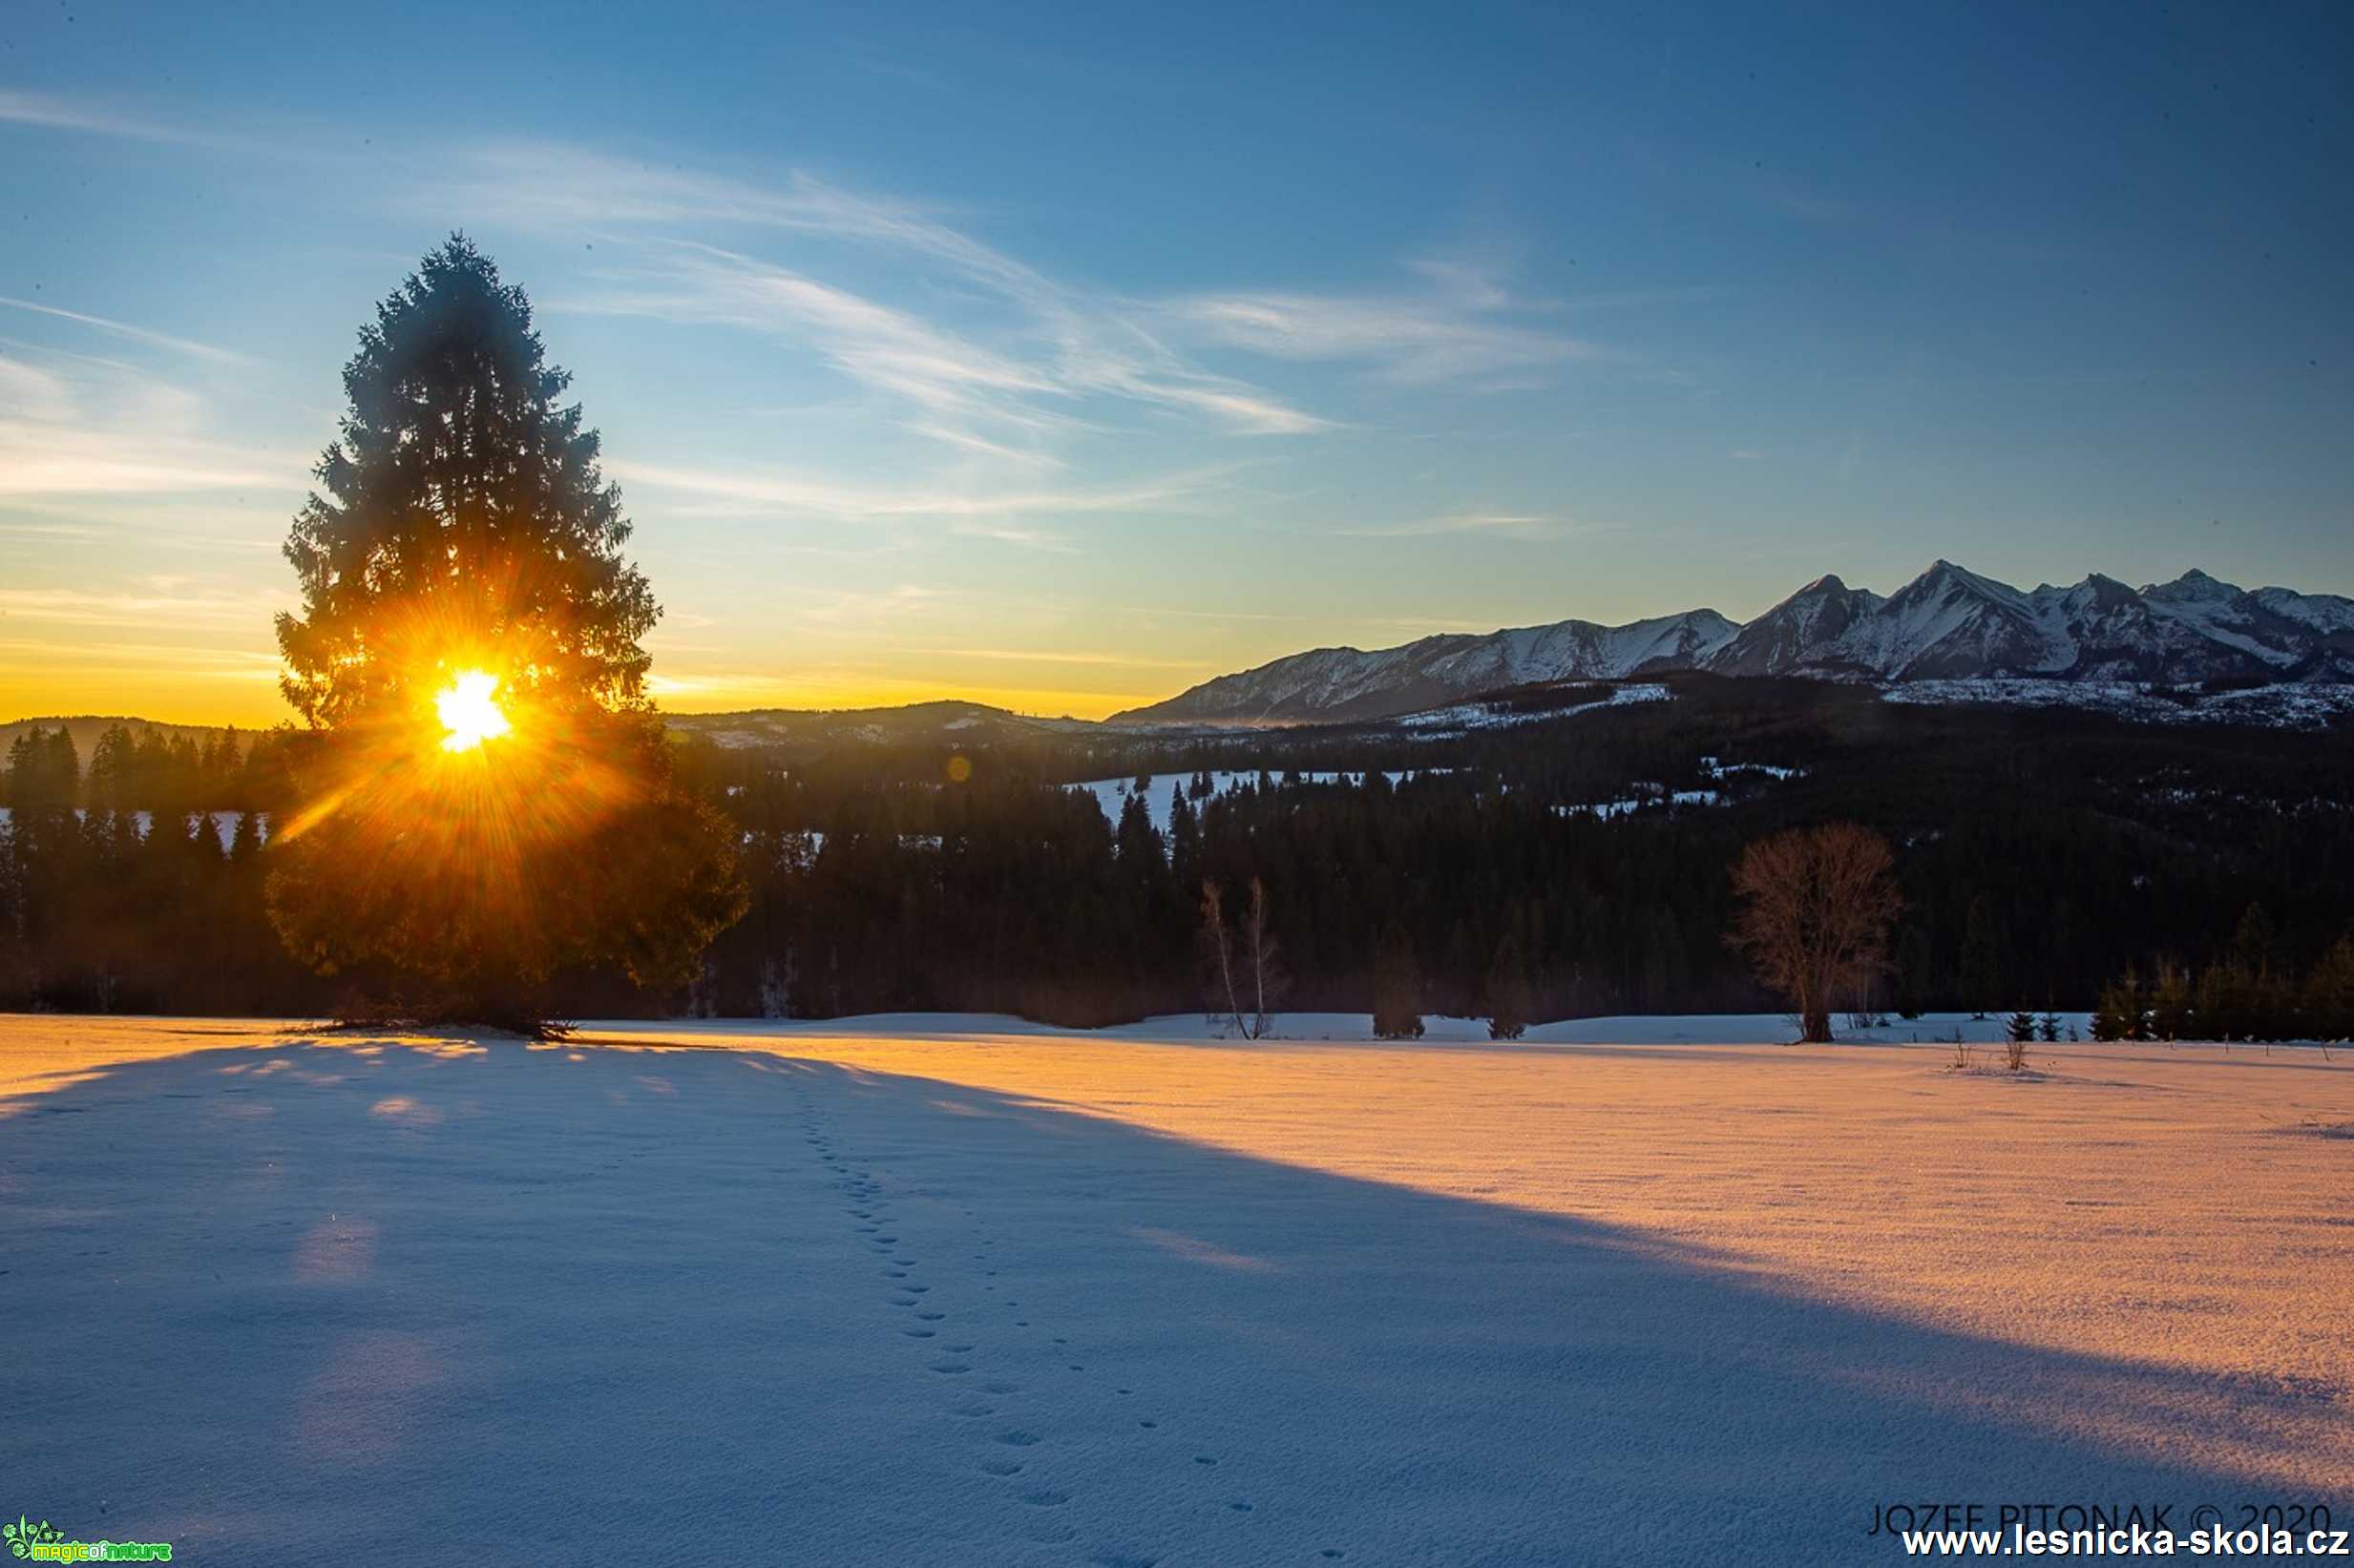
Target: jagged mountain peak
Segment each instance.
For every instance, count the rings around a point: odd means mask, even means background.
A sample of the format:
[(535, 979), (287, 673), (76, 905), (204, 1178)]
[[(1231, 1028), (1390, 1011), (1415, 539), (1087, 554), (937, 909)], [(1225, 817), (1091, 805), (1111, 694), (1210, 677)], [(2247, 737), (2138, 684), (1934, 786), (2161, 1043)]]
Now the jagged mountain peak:
[(1611, 626), (1575, 619), (1477, 636), (1451, 634), (1381, 650), (1324, 649), (1216, 679), (1166, 701), (1116, 716), (1125, 719), (1295, 722), (1387, 717), (1512, 686), (1549, 681), (1608, 679), (1692, 671), (1739, 676), (1798, 676), (1891, 681), (2032, 678), (2044, 680), (2196, 682), (2217, 679), (2334, 683), (2354, 679), (2354, 600), (2271, 587), (2252, 596), (2199, 570), (2138, 590), (2095, 572), (2068, 589), (2046, 584), (2028, 592), (1941, 558), (1886, 597), (1826, 573), (1746, 623), (1736, 624), (1712, 610), (1695, 610)]
[(2199, 568), (2192, 568), (2169, 583), (2145, 585), (2141, 591), (2144, 596), (2177, 602), (2218, 602), (2238, 597), (2244, 592), (2236, 585), (2219, 580)]

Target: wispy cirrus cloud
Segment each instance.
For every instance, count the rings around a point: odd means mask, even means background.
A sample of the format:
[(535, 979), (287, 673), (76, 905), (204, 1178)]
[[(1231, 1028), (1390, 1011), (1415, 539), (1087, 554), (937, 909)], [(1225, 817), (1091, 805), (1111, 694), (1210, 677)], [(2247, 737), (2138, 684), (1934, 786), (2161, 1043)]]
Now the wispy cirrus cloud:
[(196, 439), (161, 435), (122, 428), (74, 429), (53, 423), (12, 420), (0, 413), (0, 496), (150, 493), (263, 487), (300, 488), (302, 467), (278, 467), (241, 448)]
[[(646, 317), (674, 323), (728, 325), (759, 331), (813, 350), (852, 381), (909, 400), (935, 422), (950, 417), (981, 418), (1039, 429), (1061, 417), (1037, 408), (1035, 400), (1065, 391), (1049, 374), (943, 327), (795, 271), (704, 244), (676, 243), (661, 247), (650, 266), (617, 277), (606, 288), (558, 298), (550, 308), (582, 313)], [(962, 444), (987, 443), (987, 438), (952, 429), (943, 432)]]
[(551, 309), (736, 326), (813, 351), (852, 382), (911, 403), (920, 415), (906, 428), (970, 450), (1000, 451), (1023, 461), (1052, 460), (1040, 445), (1095, 428), (1087, 410), (1101, 402), (1125, 402), (1204, 416), (1230, 433), (1293, 436), (1332, 429), (1335, 423), (1293, 406), (1273, 392), (1196, 367), (1112, 305), (1081, 297), (984, 248), (935, 237), (933, 225), (860, 225), (849, 231), (856, 238), (901, 239), (926, 258), (952, 261), (964, 269), (963, 283), (994, 289), (1012, 319), (996, 327), (992, 343), (800, 271), (707, 243), (665, 240), (649, 244), (641, 265), (612, 274), (602, 287), (556, 298)]
[(1376, 539), (1482, 534), (1524, 540), (1538, 541), (1614, 531), (1611, 525), (1579, 522), (1554, 515), (1512, 512), (1466, 512), (1384, 524), (1351, 525), (1312, 531), (1333, 536)]
[(962, 536), (979, 538), (1024, 548), (1059, 553), (1071, 553), (1076, 547), (1066, 534), (1038, 528), (1010, 523), (968, 519), (950, 524), (950, 532)]
[(888, 652), (995, 661), (1082, 666), (1103, 666), (1145, 669), (1198, 670), (1216, 667), (1210, 660), (1158, 658), (1116, 652), (914, 645), (890, 648)]
[(137, 140), (178, 144), (197, 144), (212, 139), (197, 128), (124, 112), (103, 101), (32, 93), (21, 90), (0, 89), (0, 122)]
[(1515, 299), (1491, 269), (1460, 261), (1423, 261), (1412, 265), (1429, 285), (1419, 291), (1359, 296), (1243, 291), (1184, 297), (1168, 302), (1167, 310), (1185, 327), (1220, 345), (1280, 360), (1348, 363), (1365, 366), (1381, 379), (1401, 384), (1432, 384), (1550, 366), (1570, 361), (1609, 357), (1606, 349), (1531, 320), (1545, 310)]
[[(473, 149), (456, 173), (422, 185), (407, 199), (435, 212), (480, 205), (512, 220), (654, 234), (641, 264), (613, 277), (605, 288), (554, 302), (555, 307), (730, 324), (810, 345), (857, 382), (907, 397), (930, 416), (910, 429), (960, 446), (993, 437), (937, 417), (943, 411), (1032, 432), (1031, 455), (1039, 438), (1072, 433), (1085, 425), (1077, 408), (1088, 398), (1125, 401), (1205, 417), (1237, 435), (1302, 435), (1337, 427), (1268, 389), (1211, 373), (1170, 346), (1154, 331), (1154, 308), (1060, 281), (956, 227), (933, 209), (843, 188), (796, 170), (765, 183), (553, 143), (494, 142)], [(788, 267), (733, 248), (683, 240), (679, 232), (714, 225), (857, 245), (953, 284), (968, 308), (977, 300), (1011, 314), (995, 343), (984, 343), (798, 266)]]
[(172, 576), (150, 576), (135, 580), (126, 590), (100, 592), (57, 588), (0, 588), (0, 614), (18, 621), (100, 627), (146, 628), (160, 624), (186, 626), (202, 624), (248, 628), (266, 625), (278, 611), (296, 607), (296, 596), (281, 589), (229, 586)]
[(76, 324), (114, 336), (222, 365), (233, 366), (251, 364), (250, 357), (220, 346), (151, 329), (109, 318), (8, 296), (0, 296), (0, 306)]
[(209, 404), (203, 395), (136, 365), (73, 352), (44, 352), (12, 343), (0, 358), (0, 498), (150, 494), (239, 489), (298, 489), (307, 466), (303, 460), (218, 438), (207, 431)]
[[(16, 505), (45, 499), (179, 494), (239, 489), (291, 489), (301, 486), (305, 463), (209, 434), (205, 395), (131, 361), (9, 340), (0, 343), (0, 496)], [(0, 309), (57, 321), (137, 345), (221, 366), (250, 363), (231, 350), (102, 316), (11, 297), (0, 297)]]
[(956, 229), (930, 207), (848, 190), (803, 171), (790, 171), (768, 180), (748, 180), (660, 159), (632, 158), (568, 142), (494, 139), (455, 148), (394, 197), (395, 203), (435, 216), (453, 210), (492, 210), (511, 221), (617, 229), (656, 227), (674, 231), (705, 223), (779, 230), (821, 238), (857, 241), (930, 258), (1019, 293), (1051, 294), (1057, 289), (1043, 275)]
[(1038, 488), (994, 488), (985, 486), (874, 487), (783, 470), (689, 468), (618, 460), (606, 464), (607, 472), (625, 481), (707, 498), (741, 513), (808, 514), (853, 521), (991, 519), (1033, 515), (1112, 513), (1179, 506), (1215, 486), (1227, 470), (1201, 470), (1124, 483)]

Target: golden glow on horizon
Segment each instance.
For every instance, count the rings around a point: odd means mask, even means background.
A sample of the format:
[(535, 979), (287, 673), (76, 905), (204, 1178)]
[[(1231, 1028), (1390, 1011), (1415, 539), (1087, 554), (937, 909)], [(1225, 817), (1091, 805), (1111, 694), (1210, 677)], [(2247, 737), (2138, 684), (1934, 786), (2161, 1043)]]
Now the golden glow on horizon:
[(435, 709), (446, 733), (440, 744), (445, 751), (457, 752), (478, 749), (484, 742), (509, 734), (512, 725), (494, 699), (500, 681), (495, 676), (475, 669), (458, 672), (451, 685), (435, 696)]

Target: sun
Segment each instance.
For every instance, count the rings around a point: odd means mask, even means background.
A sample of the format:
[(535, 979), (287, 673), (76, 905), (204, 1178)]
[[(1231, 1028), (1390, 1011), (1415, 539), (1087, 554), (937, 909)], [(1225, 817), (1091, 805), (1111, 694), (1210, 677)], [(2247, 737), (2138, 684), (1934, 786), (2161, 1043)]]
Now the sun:
[(498, 678), (486, 672), (469, 670), (456, 673), (450, 686), (435, 696), (435, 709), (447, 733), (441, 742), (443, 750), (458, 752), (478, 748), (485, 742), (507, 734), (511, 726), (504, 712), (494, 700), (499, 683)]

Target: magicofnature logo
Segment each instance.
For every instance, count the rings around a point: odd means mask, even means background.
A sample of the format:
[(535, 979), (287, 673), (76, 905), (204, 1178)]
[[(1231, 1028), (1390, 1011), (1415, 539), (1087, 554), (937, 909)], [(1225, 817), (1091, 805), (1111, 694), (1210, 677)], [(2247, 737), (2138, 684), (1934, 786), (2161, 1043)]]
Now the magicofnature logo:
[(168, 1561), (173, 1559), (173, 1548), (170, 1542), (132, 1542), (67, 1540), (61, 1532), (45, 1520), (34, 1524), (22, 1515), (12, 1523), (0, 1524), (0, 1539), (5, 1539), (13, 1558), (37, 1561), (74, 1562)]

